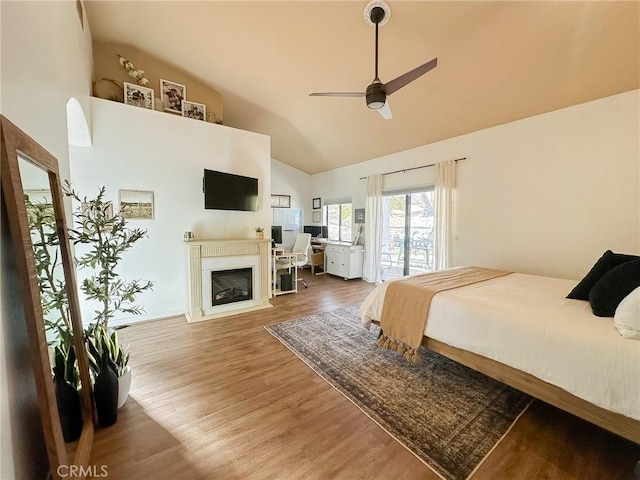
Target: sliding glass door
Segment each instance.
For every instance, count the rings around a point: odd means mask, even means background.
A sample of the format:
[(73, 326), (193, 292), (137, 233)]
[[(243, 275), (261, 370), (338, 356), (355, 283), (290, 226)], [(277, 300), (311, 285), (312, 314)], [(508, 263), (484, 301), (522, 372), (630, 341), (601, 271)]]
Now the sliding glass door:
[(383, 220), (381, 266), (381, 280), (388, 280), (402, 276), (429, 271), (433, 271), (434, 203), (434, 195), (432, 190), (396, 193), (383, 196)]

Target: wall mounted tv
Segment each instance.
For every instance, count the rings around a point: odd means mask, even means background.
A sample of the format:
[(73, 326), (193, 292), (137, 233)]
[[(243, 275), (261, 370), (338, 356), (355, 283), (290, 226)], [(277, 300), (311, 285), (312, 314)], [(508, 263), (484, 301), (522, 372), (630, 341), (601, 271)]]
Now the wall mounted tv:
[(253, 211), (257, 211), (258, 207), (258, 179), (250, 177), (204, 169), (203, 188), (205, 209), (222, 210)]

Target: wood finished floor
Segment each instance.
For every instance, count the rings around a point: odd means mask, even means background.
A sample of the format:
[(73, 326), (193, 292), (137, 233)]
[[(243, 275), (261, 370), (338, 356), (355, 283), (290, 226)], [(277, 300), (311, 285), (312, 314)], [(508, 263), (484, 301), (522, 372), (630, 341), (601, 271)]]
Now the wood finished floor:
[[(138, 324), (119, 332), (123, 340), (131, 343), (132, 386), (130, 396), (114, 426), (96, 431), (91, 464), (106, 466), (109, 479), (419, 479), (438, 479), (436, 475), (262, 328), (266, 325), (361, 302), (373, 287), (360, 280), (345, 281), (328, 275), (314, 276), (305, 271), (309, 289), (272, 299), (273, 309), (188, 325), (183, 317)], [(633, 467), (640, 458), (640, 447), (536, 400), (471, 478), (475, 479), (574, 479), (578, 480), (633, 479)]]

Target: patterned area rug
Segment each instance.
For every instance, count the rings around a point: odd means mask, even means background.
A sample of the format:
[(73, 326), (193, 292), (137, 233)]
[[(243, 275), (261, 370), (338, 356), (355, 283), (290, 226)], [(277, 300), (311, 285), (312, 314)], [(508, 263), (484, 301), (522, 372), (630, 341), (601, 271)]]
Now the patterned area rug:
[(356, 305), (264, 327), (316, 372), (444, 479), (467, 479), (529, 405), (531, 397), (422, 347), (420, 351), (422, 362), (416, 365), (410, 364), (395, 352), (374, 346), (379, 329), (373, 325), (369, 332), (360, 325), (358, 305)]

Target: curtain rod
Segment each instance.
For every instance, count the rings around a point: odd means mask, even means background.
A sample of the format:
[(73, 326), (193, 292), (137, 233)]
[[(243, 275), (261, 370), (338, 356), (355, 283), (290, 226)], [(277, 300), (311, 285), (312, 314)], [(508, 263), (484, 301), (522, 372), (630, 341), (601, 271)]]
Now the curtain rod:
[[(413, 167), (405, 169), (382, 173), (383, 176), (398, 173), (403, 173), (408, 171), (430, 167), (436, 166), (436, 162), (431, 164), (415, 167)], [(454, 160), (456, 162), (460, 161), (465, 160), (468, 158), (466, 157), (462, 157)], [(363, 180), (361, 179), (365, 179), (368, 177), (361, 177), (358, 179)]]

